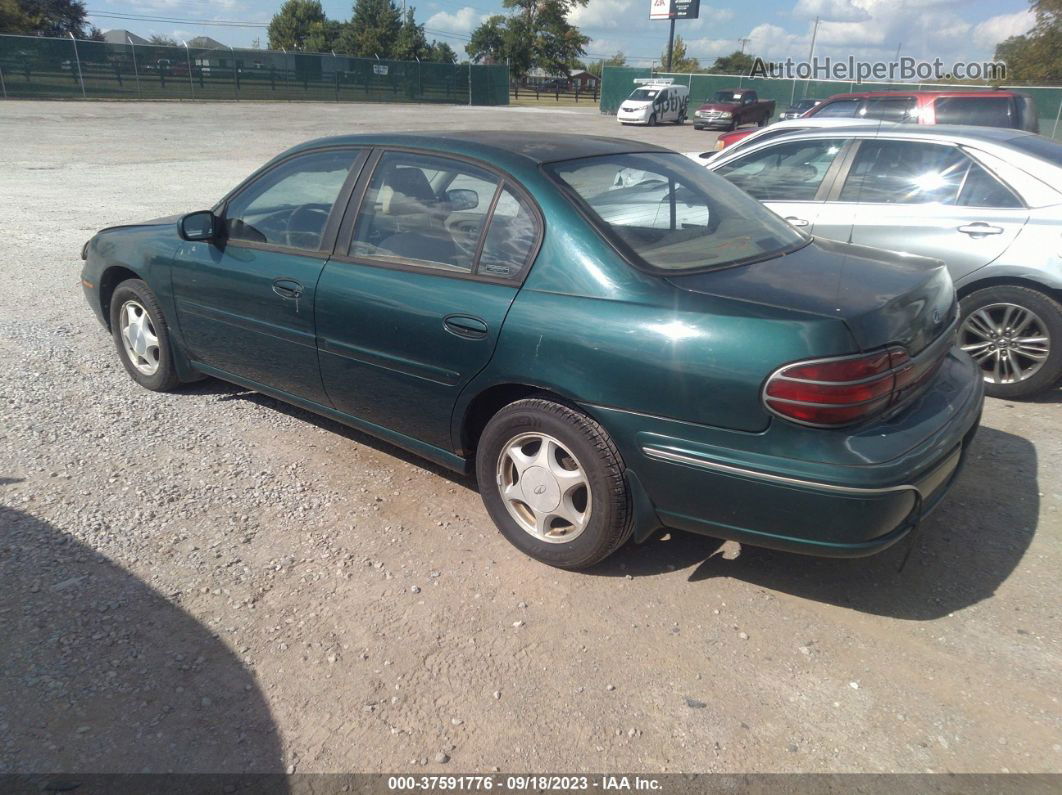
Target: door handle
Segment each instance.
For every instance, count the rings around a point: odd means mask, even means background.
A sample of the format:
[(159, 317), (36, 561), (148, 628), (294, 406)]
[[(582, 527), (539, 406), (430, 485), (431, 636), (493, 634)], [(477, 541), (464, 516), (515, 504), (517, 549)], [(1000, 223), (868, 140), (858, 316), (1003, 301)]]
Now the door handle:
[(273, 292), (282, 298), (292, 300), (297, 300), (302, 294), (304, 289), (302, 284), (295, 280), (287, 278), (278, 278), (273, 281), (272, 286)]
[(809, 221), (805, 219), (800, 218), (793, 216), (789, 216), (784, 218), (789, 224), (795, 227), (805, 227), (809, 226)]
[(465, 315), (451, 315), (444, 318), (444, 328), (452, 334), (465, 339), (481, 339), (486, 337), (488, 332), (488, 325), (479, 318)]
[(987, 235), (995, 235), (1003, 233), (1003, 228), (990, 225), (984, 222), (975, 222), (957, 227), (957, 231), (976, 237)]

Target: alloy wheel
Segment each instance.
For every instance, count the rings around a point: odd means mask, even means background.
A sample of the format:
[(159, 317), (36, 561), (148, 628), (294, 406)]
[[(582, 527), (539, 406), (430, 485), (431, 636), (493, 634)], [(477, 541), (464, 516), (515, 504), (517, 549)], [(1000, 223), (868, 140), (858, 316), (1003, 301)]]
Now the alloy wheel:
[(1027, 308), (1013, 303), (994, 303), (977, 309), (965, 318), (960, 329), (960, 345), (982, 369), (986, 381), (995, 384), (1010, 384), (1027, 380), (1040, 370), (1050, 353), (1051, 338), (1046, 325), (1040, 317)]
[(504, 505), (511, 516), (523, 530), (537, 539), (550, 543), (566, 543), (576, 538), (585, 530), (590, 519), (592, 501), (589, 481), (582, 465), (562, 443), (548, 434), (535, 432), (519, 434), (503, 446), (497, 462), (497, 482)]
[(150, 376), (155, 374), (160, 364), (160, 346), (157, 334), (146, 309), (137, 301), (129, 300), (122, 306), (120, 314), (120, 329), (126, 355), (135, 368), (144, 375)]

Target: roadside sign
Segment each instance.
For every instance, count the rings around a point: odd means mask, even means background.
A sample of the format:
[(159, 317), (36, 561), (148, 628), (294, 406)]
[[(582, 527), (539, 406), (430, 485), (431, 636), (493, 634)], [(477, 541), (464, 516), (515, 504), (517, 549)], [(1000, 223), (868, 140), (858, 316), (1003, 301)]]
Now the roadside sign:
[(699, 0), (650, 0), (650, 20), (671, 19), (697, 19), (699, 15)]
[(386, 64), (373, 64), (373, 70), (374, 74), (387, 76), (389, 71), (389, 66)]

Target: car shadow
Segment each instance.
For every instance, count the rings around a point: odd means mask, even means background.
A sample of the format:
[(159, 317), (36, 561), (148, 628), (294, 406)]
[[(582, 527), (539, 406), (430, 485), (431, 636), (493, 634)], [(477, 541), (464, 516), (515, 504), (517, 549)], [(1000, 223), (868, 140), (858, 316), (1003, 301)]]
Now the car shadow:
[[(0, 643), (0, 773), (33, 778), (39, 776), (89, 776), (96, 773), (284, 773), (281, 743), (267, 702), (253, 674), (213, 632), (180, 607), (180, 594), (167, 596), (55, 526), (20, 511), (0, 506)], [(34, 791), (71, 785), (80, 779), (57, 783), (40, 780)]]
[(724, 545), (719, 540), (680, 532), (659, 533), (642, 545), (630, 544), (589, 572), (601, 576), (643, 576), (690, 568), (688, 581), (694, 583), (726, 576), (765, 588), (864, 612), (910, 620), (933, 620), (991, 597), (1020, 562), (1035, 533), (1039, 511), (1036, 450), (1033, 444), (1023, 438), (983, 426), (972, 444), (962, 473), (946, 498), (915, 535), (909, 558), (903, 566), (909, 546), (906, 540), (874, 557), (855, 559), (816, 558), (747, 546)]
[(220, 401), (246, 401), (284, 414), (345, 438), (358, 444), (369, 447), (446, 479), (452, 483), (472, 491), (477, 491), (475, 478), (471, 475), (463, 475), (407, 451), (388, 442), (332, 419), (253, 390), (216, 379), (209, 379), (184, 387), (183, 393), (215, 397)]

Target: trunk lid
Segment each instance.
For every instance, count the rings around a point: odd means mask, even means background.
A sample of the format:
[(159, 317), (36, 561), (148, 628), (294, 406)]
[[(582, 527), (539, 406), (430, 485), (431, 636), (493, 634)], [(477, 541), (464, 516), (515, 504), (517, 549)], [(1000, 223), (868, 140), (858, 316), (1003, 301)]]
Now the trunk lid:
[(870, 350), (892, 344), (903, 344), (913, 358), (949, 327), (957, 313), (955, 293), (947, 268), (938, 260), (832, 241), (818, 240), (788, 255), (748, 265), (695, 274), (668, 277), (676, 287), (715, 296), (843, 320), (861, 351)]

